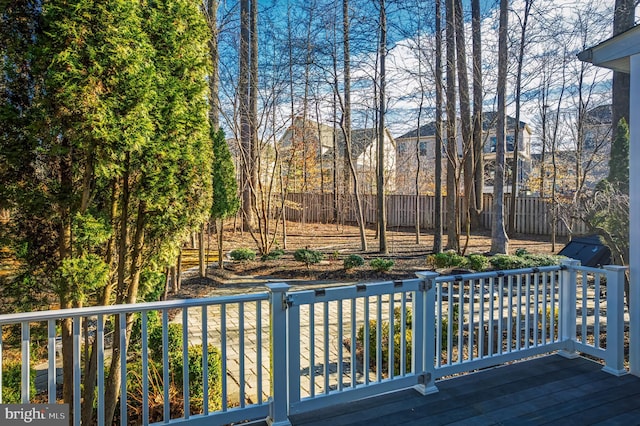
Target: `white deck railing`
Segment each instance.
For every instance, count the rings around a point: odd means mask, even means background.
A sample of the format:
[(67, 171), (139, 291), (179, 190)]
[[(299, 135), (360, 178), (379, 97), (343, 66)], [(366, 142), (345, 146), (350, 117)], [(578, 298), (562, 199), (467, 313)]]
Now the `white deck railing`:
[[(416, 279), (291, 292), (287, 284), (267, 284), (269, 292), (248, 295), (6, 315), (0, 316), (2, 375), (12, 374), (4, 361), (20, 353), (20, 402), (55, 402), (60, 381), (59, 322), (67, 317), (73, 321), (73, 414), (82, 412), (81, 385), (90, 379), (85, 369), (90, 347), (97, 349), (96, 393), (94, 419), (104, 425), (105, 393), (113, 336), (118, 334), (124, 345), (128, 318), (137, 320), (128, 350), (118, 353), (123, 380), (120, 389), (119, 418), (121, 424), (158, 422), (223, 424), (264, 417), (277, 424), (287, 424), (290, 415), (411, 386), (423, 393), (437, 392), (437, 379), (557, 350), (567, 357), (582, 352), (604, 360), (604, 371), (624, 375), (624, 308), (623, 299), (624, 267), (587, 268), (569, 260), (560, 266), (449, 276), (429, 272), (419, 273)], [(32, 354), (41, 334), (47, 343), (44, 360)], [(30, 375), (36, 370), (36, 386), (30, 386)], [(208, 380), (210, 367), (216, 369), (215, 379)], [(72, 416), (75, 424), (81, 423), (79, 414)], [(178, 328), (182, 338), (172, 337)], [(606, 340), (599, 339), (606, 330)]]

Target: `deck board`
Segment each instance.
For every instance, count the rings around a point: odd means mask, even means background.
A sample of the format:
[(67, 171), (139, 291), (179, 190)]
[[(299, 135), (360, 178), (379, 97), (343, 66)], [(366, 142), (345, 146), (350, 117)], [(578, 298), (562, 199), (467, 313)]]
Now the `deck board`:
[(439, 393), (423, 396), (410, 389), (291, 417), (292, 424), (297, 426), (334, 425), (338, 426), (359, 425), (365, 426), (406, 424), (411, 425), (450, 425), (539, 424), (636, 424), (640, 415), (640, 378), (631, 375), (616, 377), (601, 371), (601, 365), (583, 358), (566, 359), (557, 355), (552, 355), (436, 382)]

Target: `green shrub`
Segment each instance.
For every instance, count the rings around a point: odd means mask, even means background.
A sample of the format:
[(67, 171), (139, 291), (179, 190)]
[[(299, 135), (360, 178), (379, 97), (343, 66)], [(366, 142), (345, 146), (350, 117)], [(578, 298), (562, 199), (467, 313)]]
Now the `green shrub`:
[(515, 255), (518, 256), (525, 256), (529, 254), (528, 250), (525, 248), (517, 248), (515, 251)]
[(550, 255), (538, 254), (529, 254), (525, 256), (529, 262), (531, 267), (537, 267), (546, 266), (559, 265), (565, 257), (563, 256)]
[(475, 271), (483, 271), (488, 268), (489, 264), (488, 258), (482, 255), (478, 254), (471, 254), (467, 256), (468, 266)]
[(344, 259), (343, 264), (345, 270), (348, 270), (364, 265), (364, 259), (360, 256), (355, 254), (351, 254)]
[[(400, 374), (401, 328), (402, 320), (400, 307), (394, 308), (394, 330), (393, 334), (394, 344), (394, 375)], [(381, 338), (382, 371), (389, 372), (389, 337), (390, 325), (388, 321), (382, 321)], [(377, 367), (377, 320), (369, 320), (369, 358), (370, 366), (374, 371)], [(405, 371), (411, 371), (412, 323), (412, 314), (411, 309), (406, 308), (405, 333), (406, 346), (405, 365)], [(364, 348), (364, 326), (360, 326), (356, 334), (357, 347)]]
[(370, 266), (377, 272), (387, 272), (391, 270), (395, 264), (394, 260), (390, 259), (375, 258), (370, 261)]
[[(443, 350), (446, 349), (447, 344), (448, 332), (448, 313), (442, 316), (441, 321), (441, 347)], [(453, 322), (452, 328), (453, 336), (454, 340), (458, 334), (459, 314), (459, 304), (455, 303), (453, 306), (452, 318)]]
[[(163, 346), (162, 335), (162, 327), (160, 323), (158, 326), (151, 328), (149, 332), (149, 342), (148, 344), (151, 357), (156, 361), (161, 362), (163, 354), (162, 351)], [(167, 330), (168, 344), (168, 351), (170, 355), (172, 354), (179, 353), (182, 349), (183, 334), (182, 331), (182, 324), (170, 323)]]
[(449, 251), (433, 254), (428, 257), (428, 262), (436, 268), (463, 267), (467, 266), (467, 260), (465, 257), (458, 254), (454, 250), (449, 250)]
[[(17, 361), (5, 363), (2, 367), (2, 403), (7, 404), (21, 404), (21, 362)], [(30, 367), (30, 398), (34, 397), (36, 391), (35, 384), (36, 370)]]
[(240, 249), (235, 249), (230, 252), (230, 256), (233, 260), (240, 261), (254, 260), (256, 257), (256, 252), (253, 250), (246, 248), (238, 248)]
[(280, 258), (284, 255), (284, 250), (280, 249), (275, 249), (264, 255), (262, 255), (261, 260), (263, 261), (276, 260)]
[(294, 252), (294, 260), (305, 263), (308, 269), (310, 264), (314, 264), (319, 262), (324, 259), (324, 255), (322, 252), (308, 249), (299, 249)]
[(526, 268), (530, 266), (530, 265), (526, 258), (520, 256), (506, 255), (502, 254), (498, 254), (491, 257), (489, 261), (494, 269), (499, 270), (504, 270)]
[[(203, 349), (202, 345), (196, 345), (188, 347), (188, 365), (190, 400), (192, 414), (201, 412), (204, 406), (203, 401), (204, 397), (203, 388)], [(212, 345), (208, 345), (208, 354), (207, 358), (208, 370), (208, 381), (209, 411), (217, 410), (221, 408), (222, 396), (221, 381), (222, 368), (221, 355), (218, 349)], [(172, 370), (175, 374), (175, 379), (177, 387), (182, 391), (183, 375), (183, 358), (181, 352), (179, 356), (172, 359)]]
[(565, 257), (552, 255), (528, 254), (523, 254), (516, 256), (497, 254), (489, 260), (494, 269), (499, 270), (517, 269), (556, 265), (560, 264), (563, 258)]

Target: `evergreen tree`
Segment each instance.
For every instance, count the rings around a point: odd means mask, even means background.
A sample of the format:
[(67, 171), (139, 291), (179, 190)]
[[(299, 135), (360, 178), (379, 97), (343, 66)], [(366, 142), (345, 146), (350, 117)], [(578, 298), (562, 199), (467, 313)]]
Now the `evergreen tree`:
[(212, 174), (213, 188), (213, 200), (210, 212), (210, 217), (215, 220), (219, 221), (217, 224), (218, 248), (218, 261), (221, 269), (223, 266), (222, 254), (223, 250), (223, 239), (224, 219), (234, 215), (238, 210), (240, 206), (240, 200), (238, 196), (238, 190), (235, 170), (231, 155), (223, 130), (219, 129), (215, 134), (212, 127), (213, 152), (214, 158), (214, 166)]
[(624, 117), (618, 121), (617, 127), (616, 136), (612, 144), (609, 163), (609, 172), (608, 179), (609, 183), (625, 194), (629, 194), (629, 128)]
[[(160, 268), (174, 261), (176, 249), (182, 238), (203, 220), (211, 205), (211, 155), (207, 110), (209, 63), (209, 31), (198, 4), (186, 0), (137, 3), (126, 0), (112, 0), (108, 2), (51, 0), (45, 2), (11, 1), (0, 11), (0, 68), (0, 112), (3, 124), (0, 128), (1, 199), (13, 208), (12, 224), (29, 261), (25, 263), (29, 281), (44, 284), (58, 293), (61, 307), (78, 307), (84, 304), (135, 303), (144, 284), (142, 271), (146, 268)], [(113, 360), (106, 387), (106, 423), (112, 423), (120, 382), (119, 337), (114, 337)], [(71, 322), (62, 322), (65, 402), (73, 399)], [(85, 364), (83, 423), (92, 423), (96, 360), (94, 350)]]

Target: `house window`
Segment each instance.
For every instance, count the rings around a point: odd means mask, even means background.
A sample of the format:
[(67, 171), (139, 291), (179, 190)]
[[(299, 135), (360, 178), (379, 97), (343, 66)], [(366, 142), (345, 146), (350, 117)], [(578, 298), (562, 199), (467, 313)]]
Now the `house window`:
[(427, 156), (427, 144), (425, 141), (421, 141), (419, 144), (419, 155), (422, 156)]
[[(494, 136), (490, 137), (487, 145), (485, 146), (484, 151), (486, 153), (495, 153), (496, 151), (497, 138)], [(506, 135), (506, 152), (514, 152), (514, 135)]]
[(399, 144), (398, 145), (398, 152), (402, 154), (402, 153), (406, 153), (407, 149), (407, 145), (405, 143), (401, 143)]

